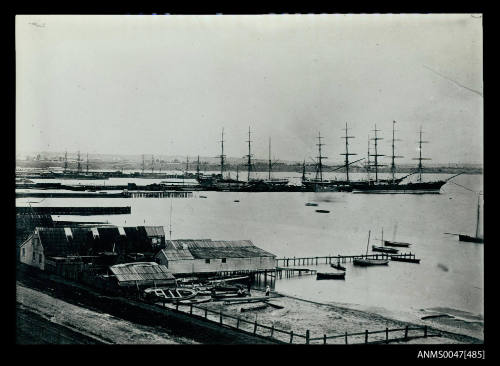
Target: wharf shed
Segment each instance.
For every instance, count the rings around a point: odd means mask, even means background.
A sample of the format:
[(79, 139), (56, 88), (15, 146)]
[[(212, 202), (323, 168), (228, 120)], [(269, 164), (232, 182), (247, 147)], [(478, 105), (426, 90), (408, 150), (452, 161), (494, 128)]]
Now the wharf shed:
[(168, 240), (166, 243), (166, 248), (158, 252), (155, 257), (158, 263), (166, 265), (172, 273), (181, 275), (224, 272), (228, 273), (235, 272), (248, 272), (271, 271), (275, 269), (276, 265), (276, 256), (273, 254), (255, 246), (250, 240), (221, 241), (217, 240), (204, 239), (202, 240)]
[(110, 266), (109, 268), (116, 280), (119, 287), (141, 286), (139, 287), (147, 286), (172, 286), (176, 284), (176, 281), (174, 277), (167, 268), (166, 266), (153, 262), (138, 262), (134, 263), (127, 263)]

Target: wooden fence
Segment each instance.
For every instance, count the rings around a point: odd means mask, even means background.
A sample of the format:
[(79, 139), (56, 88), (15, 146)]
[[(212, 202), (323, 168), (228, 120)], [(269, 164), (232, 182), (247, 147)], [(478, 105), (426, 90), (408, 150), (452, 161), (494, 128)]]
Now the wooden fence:
[[(252, 321), (241, 317), (209, 309), (205, 307), (191, 304), (187, 305), (176, 303), (169, 307), (170, 310), (180, 312), (187, 313), (191, 316), (202, 318), (218, 325), (232, 328), (246, 333), (264, 337), (273, 338), (278, 341), (283, 343), (298, 344), (364, 344), (387, 343), (441, 335), (436, 333), (430, 334), (426, 326), (417, 326), (393, 329), (386, 328), (385, 330), (371, 331), (365, 330), (364, 332), (346, 333), (328, 336), (325, 334), (320, 337), (311, 337), (310, 331), (306, 330), (305, 334), (294, 333), (293, 330), (286, 330), (275, 328), (274, 324), (268, 325), (258, 323), (257, 320)], [(161, 307), (165, 307), (165, 303), (156, 305)], [(389, 336), (392, 333), (393, 337)]]

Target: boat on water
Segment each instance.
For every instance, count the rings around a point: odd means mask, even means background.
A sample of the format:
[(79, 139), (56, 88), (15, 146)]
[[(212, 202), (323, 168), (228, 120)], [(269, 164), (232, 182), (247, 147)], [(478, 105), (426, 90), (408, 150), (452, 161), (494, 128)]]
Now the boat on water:
[(316, 212), (321, 213), (330, 213), (330, 211), (329, 210), (325, 210), (319, 209), (320, 210), (315, 210)]
[(345, 279), (345, 276), (346, 272), (344, 271), (341, 271), (337, 272), (317, 272), (317, 276), (316, 278), (317, 280), (330, 279)]
[(400, 251), (394, 248), (377, 246), (372, 245), (372, 251), (378, 252), (389, 253), (395, 254), (399, 252)]
[(160, 288), (156, 287), (154, 288), (148, 288), (144, 290), (145, 298), (151, 301), (158, 301), (171, 302), (176, 301), (187, 300), (193, 298), (197, 295), (197, 291), (193, 289), (183, 288)]
[(420, 263), (420, 259), (415, 258), (411, 258), (400, 256), (392, 256), (390, 257), (392, 261), (406, 262), (411, 263)]
[[(384, 246), (374, 246), (373, 244), (372, 249), (372, 251), (379, 252), (395, 254), (398, 253), (398, 249), (393, 248)], [(382, 227), (381, 234), (381, 243), (385, 243), (384, 239), (383, 238), (384, 234), (383, 229)]]
[[(463, 173), (460, 173), (445, 180), (430, 181), (426, 182), (422, 181), (422, 175), (423, 169), (422, 160), (429, 160), (431, 159), (422, 157), (422, 144), (428, 141), (422, 141), (422, 129), (420, 129), (419, 136), (419, 157), (413, 159), (419, 161), (417, 171), (402, 178), (395, 178), (396, 167), (395, 164), (395, 158), (399, 158), (403, 156), (395, 156), (394, 147), (395, 138), (394, 137), (394, 126), (396, 122), (393, 120), (392, 147), (392, 160), (391, 167), (392, 179), (383, 181), (378, 179), (378, 167), (383, 165), (378, 164), (377, 157), (384, 156), (377, 153), (377, 141), (383, 139), (376, 136), (378, 131), (375, 125), (375, 138), (371, 139), (375, 141), (375, 154), (371, 155), (375, 157), (375, 164), (371, 165), (375, 167), (375, 181), (362, 184), (353, 185), (353, 193), (363, 193), (396, 194), (439, 194), (441, 187), (447, 183), (451, 179)], [(405, 178), (418, 172), (418, 178), (416, 182), (401, 183)]]
[(384, 242), (384, 246), (395, 247), (408, 247), (412, 244), (403, 242), (391, 241), (385, 240)]
[(480, 243), (484, 243), (484, 239), (483, 237), (479, 235), (479, 230), (480, 210), (480, 195), (482, 194), (478, 194), (477, 208), (476, 223), (476, 229), (475, 236), (471, 236), (463, 234), (459, 234), (458, 237), (459, 237), (459, 241), (466, 242)]
[(318, 206), (318, 204), (316, 203), (306, 203), (305, 206)]
[(334, 264), (336, 263), (331, 263), (330, 265), (331, 267), (339, 270), (346, 271), (346, 268), (338, 263)]
[[(364, 258), (358, 257), (360, 258), (354, 258), (353, 260), (353, 264), (359, 266), (365, 266), (384, 265), (388, 265), (389, 260), (381, 259)], [(369, 231), (367, 247), (366, 251), (366, 255), (368, 255), (368, 251), (370, 239), (370, 235), (371, 231)]]

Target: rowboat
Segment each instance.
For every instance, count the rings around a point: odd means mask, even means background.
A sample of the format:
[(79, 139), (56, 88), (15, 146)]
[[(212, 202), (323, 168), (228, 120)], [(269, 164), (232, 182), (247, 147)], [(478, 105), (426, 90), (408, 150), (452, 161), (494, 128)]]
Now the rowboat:
[(318, 204), (316, 203), (306, 203), (305, 206), (318, 206)]
[(384, 247), (376, 246), (372, 246), (372, 251), (387, 253), (394, 253), (392, 254), (398, 253), (398, 250), (393, 248)]
[(328, 213), (331, 211), (327, 210), (316, 210), (316, 212), (321, 213)]
[(342, 272), (317, 272), (317, 280), (330, 279), (345, 279), (345, 271), (340, 271)]
[(166, 302), (186, 300), (190, 299), (196, 296), (197, 292), (193, 289), (181, 288), (146, 288), (144, 292), (146, 299), (157, 301), (162, 301)]
[(412, 244), (408, 243), (392, 241), (385, 240), (384, 243), (385, 246), (396, 247), (408, 247)]
[(391, 260), (396, 261), (412, 263), (420, 263), (420, 259), (410, 258), (399, 256), (390, 256)]
[(387, 260), (376, 259), (360, 258), (357, 258), (353, 259), (353, 265), (364, 266), (383, 265), (387, 265), (389, 261)]
[(333, 268), (344, 271), (347, 269), (339, 263), (336, 264), (332, 263), (329, 265)]

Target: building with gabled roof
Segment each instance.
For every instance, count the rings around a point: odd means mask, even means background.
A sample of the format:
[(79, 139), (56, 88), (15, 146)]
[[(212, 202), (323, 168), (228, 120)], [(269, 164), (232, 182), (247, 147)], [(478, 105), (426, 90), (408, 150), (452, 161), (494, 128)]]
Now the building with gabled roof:
[(276, 256), (273, 254), (255, 246), (250, 240), (223, 241), (206, 239), (198, 240), (180, 239), (182, 240), (166, 240), (166, 248), (161, 250), (155, 255), (155, 259), (158, 263), (163, 264), (174, 274), (178, 275), (205, 274), (222, 272), (226, 273), (233, 272), (253, 272), (274, 270), (276, 266)]

